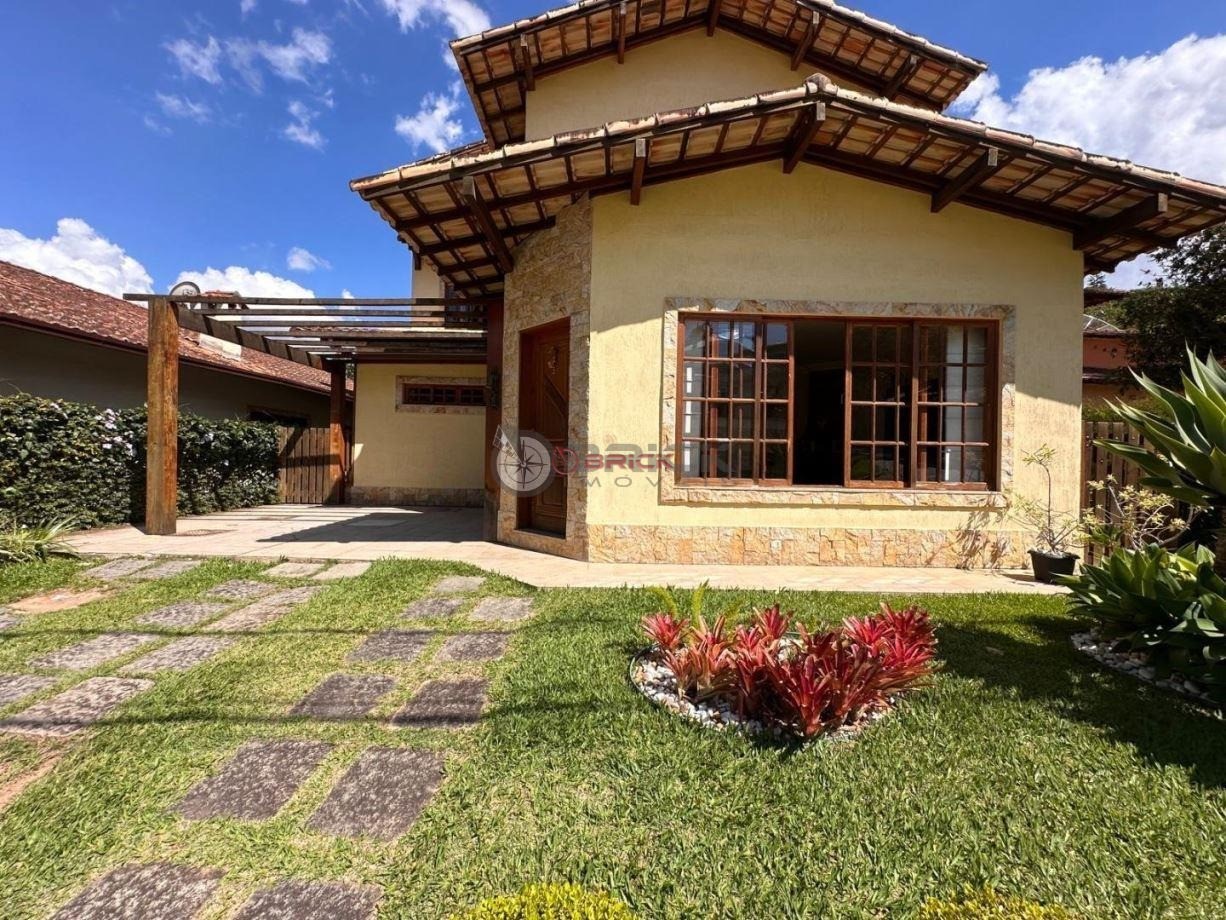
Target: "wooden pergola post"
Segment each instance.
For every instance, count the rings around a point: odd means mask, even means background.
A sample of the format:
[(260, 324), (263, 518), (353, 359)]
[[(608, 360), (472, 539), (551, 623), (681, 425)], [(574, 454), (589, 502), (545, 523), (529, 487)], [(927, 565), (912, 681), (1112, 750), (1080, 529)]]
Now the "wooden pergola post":
[(487, 396), (484, 449), (485, 453), (485, 484), (483, 530), (483, 538), (491, 542), (497, 540), (497, 525), (501, 493), (501, 486), (494, 467), (495, 451), (493, 447), (502, 418), (502, 391), (504, 319), (502, 302), (490, 303), (486, 308), (486, 358), (488, 391)]
[(156, 297), (148, 302), (148, 337), (147, 452), (145, 530), (151, 535), (174, 535), (177, 527), (177, 457), (179, 358), (180, 331), (176, 307), (164, 297)]
[(339, 362), (330, 364), (331, 379), (329, 427), (329, 504), (342, 504), (345, 500), (345, 466), (346, 448), (344, 427), (347, 389), (346, 364)]

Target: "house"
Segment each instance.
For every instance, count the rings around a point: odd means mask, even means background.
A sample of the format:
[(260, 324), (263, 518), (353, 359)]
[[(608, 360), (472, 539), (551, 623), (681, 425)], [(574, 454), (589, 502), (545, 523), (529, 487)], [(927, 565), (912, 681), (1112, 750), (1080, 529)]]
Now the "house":
[[(1129, 341), (1130, 333), (1097, 316), (1086, 313), (1083, 317), (1083, 405), (1088, 406), (1100, 406), (1115, 400), (1135, 400), (1144, 397), (1144, 391), (1136, 385), (1128, 371), (1130, 364)], [(1122, 298), (1128, 292), (1105, 289), (1087, 289), (1085, 302), (1088, 308)]]
[[(119, 409), (143, 406), (146, 400), (147, 313), (145, 309), (14, 264), (0, 261), (0, 394), (19, 392)], [(251, 419), (320, 426), (328, 424), (330, 383), (328, 373), (186, 329), (180, 333), (182, 366), (180, 383), (183, 409), (208, 417)]]
[[(982, 62), (826, 0), (587, 0), (450, 44), (485, 137), (473, 144), (352, 181), (351, 186), (414, 254), (414, 309), (430, 314), (429, 336), (406, 315), (346, 321), (315, 315), (286, 335), (269, 334), (265, 314), (231, 315), (232, 326), (314, 366), (358, 365), (352, 502), (483, 502), (491, 540), (590, 561), (947, 566), (1020, 563), (1033, 539), (1005, 514), (1010, 491), (1046, 500), (1046, 476), (1022, 458), (1045, 444), (1057, 448), (1050, 492), (1058, 509), (1077, 510), (1080, 490), (1083, 278), (1226, 219), (1226, 188), (945, 115), (945, 110), (986, 67)], [(223, 318), (219, 304), (180, 311), (183, 323)]]

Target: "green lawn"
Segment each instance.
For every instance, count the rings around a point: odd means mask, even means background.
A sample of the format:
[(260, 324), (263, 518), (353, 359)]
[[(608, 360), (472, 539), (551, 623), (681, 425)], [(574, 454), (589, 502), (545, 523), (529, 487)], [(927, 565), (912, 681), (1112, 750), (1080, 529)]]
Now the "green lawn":
[[(1076, 629), (1057, 597), (929, 597), (946, 667), (933, 686), (854, 742), (786, 751), (704, 731), (653, 708), (628, 687), (627, 658), (641, 643), (636, 621), (657, 605), (646, 590), (537, 591), (537, 616), (519, 629), (506, 660), (485, 667), (494, 677), (485, 723), (470, 732), (390, 730), (379, 721), (403, 703), (422, 680), (460, 667), (436, 663), (344, 665), (344, 655), (369, 631), (395, 625), (398, 612), (443, 573), (472, 572), (460, 566), (386, 561), (357, 580), (332, 584), (307, 604), (205, 665), (177, 676), (163, 676), (91, 737), (66, 745), (58, 766), (0, 813), (0, 917), (43, 917), (101, 872), (126, 862), (181, 861), (228, 870), (204, 918), (228, 917), (254, 888), (289, 876), (373, 883), (385, 889), (380, 916), (429, 920), (534, 880), (571, 881), (614, 892), (645, 918), (908, 917), (925, 899), (984, 884), (1094, 917), (1226, 917), (1226, 725), (1182, 702), (1098, 669), (1072, 652), (1066, 637)], [(304, 821), (362, 748), (375, 743), (424, 746), (445, 752), (448, 778), (410, 834), (393, 844), (339, 840), (307, 831)], [(244, 740), (259, 737), (327, 739), (337, 746), (280, 815), (268, 822), (183, 822), (168, 811), (196, 781), (215, 772)], [(217, 560), (179, 579), (136, 587), (77, 611), (43, 615), (0, 637), (0, 673), (18, 672), (31, 657), (104, 629), (128, 629), (134, 616), (261, 567)], [(338, 670), (395, 673), (400, 686), (369, 720), (333, 725), (286, 718), (287, 709), (327, 674)], [(798, 593), (778, 598), (806, 619), (832, 622), (876, 607), (868, 596)], [(79, 576), (60, 566), (0, 569), (0, 602)], [(45, 750), (25, 739), (0, 739), (0, 786), (38, 762)], [(775, 596), (710, 592), (713, 609), (738, 598), (763, 604)], [(522, 585), (491, 577), (486, 593), (530, 594)], [(463, 616), (431, 625), (442, 633), (480, 628)]]

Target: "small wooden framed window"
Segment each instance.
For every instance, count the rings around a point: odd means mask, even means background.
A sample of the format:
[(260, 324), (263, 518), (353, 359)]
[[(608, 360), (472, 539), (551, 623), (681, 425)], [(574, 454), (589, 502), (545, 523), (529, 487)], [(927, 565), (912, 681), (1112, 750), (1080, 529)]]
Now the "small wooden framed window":
[(922, 323), (917, 326), (916, 369), (917, 435), (915, 443), (915, 486), (920, 487), (956, 487), (987, 490), (994, 464), (995, 367), (996, 331), (994, 325), (959, 323)]
[(908, 481), (910, 464), (910, 424), (912, 348), (912, 329), (910, 323), (848, 323), (846, 331), (846, 426), (845, 482), (852, 487), (904, 487)]
[(478, 385), (419, 383), (405, 382), (402, 385), (400, 405), (407, 406), (447, 407), (484, 407), (486, 402), (485, 387)]

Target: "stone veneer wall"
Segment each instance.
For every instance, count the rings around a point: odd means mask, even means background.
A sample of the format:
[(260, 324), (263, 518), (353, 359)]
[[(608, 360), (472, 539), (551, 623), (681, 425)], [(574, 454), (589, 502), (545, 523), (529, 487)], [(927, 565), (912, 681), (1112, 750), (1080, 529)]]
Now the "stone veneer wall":
[[(592, 223), (590, 202), (586, 197), (559, 213), (554, 228), (537, 233), (514, 250), (515, 268), (506, 278), (504, 301), (504, 353), (502, 398), (503, 424), (513, 430), (518, 424), (520, 358), (520, 336), (523, 331), (566, 318), (570, 320), (569, 448), (585, 453), (588, 442), (588, 402)], [(517, 496), (503, 488), (498, 519), (498, 540), (512, 545), (579, 559), (587, 559), (586, 510), (587, 486), (584, 476), (570, 476), (567, 481), (567, 512), (566, 535), (557, 537), (517, 530)]]

